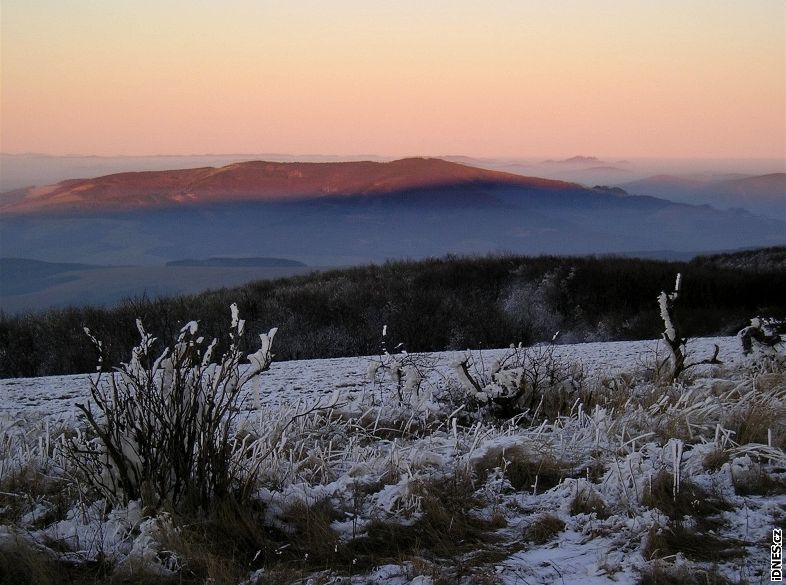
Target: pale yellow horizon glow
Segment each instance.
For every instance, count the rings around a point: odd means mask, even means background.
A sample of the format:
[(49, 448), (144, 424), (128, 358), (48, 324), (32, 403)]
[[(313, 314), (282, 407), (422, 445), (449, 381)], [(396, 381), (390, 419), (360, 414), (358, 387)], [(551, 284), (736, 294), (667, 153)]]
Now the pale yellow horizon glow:
[(602, 157), (739, 158), (786, 158), (786, 4), (781, 0), (661, 0), (587, 0), (526, 1), (410, 0), (186, 1), (2, 0), (0, 150), (7, 153), (130, 155), (213, 153), (247, 153), (510, 156), (588, 154)]

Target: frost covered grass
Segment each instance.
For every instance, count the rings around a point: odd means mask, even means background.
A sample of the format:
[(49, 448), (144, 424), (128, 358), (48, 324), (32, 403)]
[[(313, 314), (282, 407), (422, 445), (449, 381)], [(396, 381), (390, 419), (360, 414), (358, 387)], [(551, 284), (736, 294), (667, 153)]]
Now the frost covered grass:
[[(143, 480), (113, 490), (95, 489), (97, 476), (68, 450), (97, 437), (93, 425), (61, 405), (88, 400), (90, 385), (66, 389), (66, 384), (84, 384), (84, 379), (40, 380), (38, 391), (29, 383), (24, 399), (37, 405), (27, 409), (6, 399), (0, 415), (0, 575), (6, 582), (191, 583), (570, 583), (760, 583), (769, 578), (769, 533), (786, 522), (786, 369), (781, 358), (745, 358), (734, 339), (691, 340), (699, 352), (718, 344), (723, 365), (701, 364), (675, 382), (658, 376), (656, 342), (500, 350), (464, 355), (385, 354), (379, 358), (292, 363), (273, 367), (237, 394), (238, 406), (223, 446), (241, 469), (242, 499), (232, 487), (210, 493), (206, 505), (190, 506), (186, 497), (157, 493)], [(105, 453), (96, 451), (98, 463), (117, 473)], [(10, 395), (18, 381), (7, 381), (1, 388)]]

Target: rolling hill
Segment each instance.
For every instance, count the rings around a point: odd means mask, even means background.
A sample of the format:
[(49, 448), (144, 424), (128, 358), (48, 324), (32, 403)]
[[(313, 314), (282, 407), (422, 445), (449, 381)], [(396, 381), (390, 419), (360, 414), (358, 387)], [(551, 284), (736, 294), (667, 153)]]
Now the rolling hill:
[(91, 212), (113, 210), (127, 210), (207, 203), (249, 201), (287, 201), (329, 196), (353, 196), (397, 193), (412, 190), (487, 184), (557, 192), (582, 189), (576, 184), (522, 176), (447, 162), (440, 159), (410, 158), (387, 163), (369, 162), (325, 163), (283, 163), (252, 161), (232, 164), (217, 168), (210, 167), (180, 170), (119, 173), (88, 179), (67, 180), (53, 185), (32, 187), (5, 194), (0, 201), (0, 212), (11, 214), (61, 212)]

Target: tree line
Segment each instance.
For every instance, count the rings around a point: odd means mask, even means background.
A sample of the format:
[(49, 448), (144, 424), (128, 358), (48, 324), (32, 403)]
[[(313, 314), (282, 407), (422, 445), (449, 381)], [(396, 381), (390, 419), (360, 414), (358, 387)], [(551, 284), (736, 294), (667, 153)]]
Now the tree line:
[[(15, 315), (0, 313), (0, 377), (35, 376), (94, 372), (97, 355), (83, 328), (88, 327), (103, 343), (105, 368), (127, 361), (139, 337), (134, 323), (138, 317), (163, 345), (171, 341), (187, 321), (199, 320), (201, 335), (222, 338), (229, 325), (229, 305), (236, 302), (249, 332), (262, 332), (277, 326), (276, 360), (285, 360), (379, 354), (382, 328), (387, 325), (387, 348), (402, 344), (409, 352), (508, 346), (512, 343), (530, 344), (551, 338), (558, 331), (561, 342), (628, 340), (659, 337), (661, 329), (656, 299), (660, 291), (669, 289), (677, 272), (683, 273), (684, 285), (678, 317), (687, 336), (734, 334), (756, 315), (786, 318), (786, 277), (779, 263), (752, 272), (734, 266), (726, 256), (722, 265), (707, 259), (686, 263), (615, 257), (504, 256), (448, 257), (416, 261), (393, 261), (276, 280), (252, 282), (243, 286), (168, 298), (134, 297), (112, 307), (74, 307)], [(246, 336), (247, 351), (253, 351), (253, 336)]]

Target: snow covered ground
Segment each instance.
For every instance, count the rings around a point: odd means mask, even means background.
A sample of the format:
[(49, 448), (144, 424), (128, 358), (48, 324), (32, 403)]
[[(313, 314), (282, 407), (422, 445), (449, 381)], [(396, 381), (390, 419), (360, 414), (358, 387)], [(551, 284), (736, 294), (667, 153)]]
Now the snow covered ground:
[[(582, 390), (559, 387), (570, 398), (556, 415), (502, 420), (462, 400), (456, 365), (463, 352), (407, 356), (418, 369), (417, 384), (396, 378), (388, 358), (372, 357), (275, 363), (244, 396), (245, 428), (260, 436), (267, 450), (256, 497), (265, 505), (265, 523), (294, 535), (282, 554), (291, 554), (292, 582), (413, 584), (442, 583), (656, 583), (659, 577), (673, 583), (769, 583), (771, 530), (786, 527), (786, 440), (786, 389), (782, 367), (762, 366), (743, 357), (736, 337), (692, 339), (687, 346), (698, 361), (710, 357), (716, 344), (723, 366), (698, 366), (675, 386), (653, 378), (654, 357), (665, 358), (667, 349), (658, 341), (599, 343), (555, 346), (552, 359), (581, 374)], [(60, 554), (87, 561), (106, 554), (120, 567), (137, 558), (164, 574), (182, 569), (184, 561), (163, 547), (158, 536), (168, 517), (145, 517), (137, 502), (106, 512), (102, 501), (52, 517), (52, 497), (32, 497), (23, 514), (10, 517), (11, 497), (0, 501), (0, 548), (22, 539), (44, 548), (55, 542)], [(55, 434), (80, 425), (75, 404), (89, 399), (87, 376), (0, 380), (0, 480), (27, 465), (59, 470)], [(292, 519), (296, 506), (326, 503), (334, 513), (327, 538), (335, 538), (335, 561), (318, 566), (312, 563)], [(470, 507), (454, 517), (481, 527), (456, 535), (456, 554), (434, 553), (418, 522), (436, 518), (440, 500), (448, 507), (470, 501)], [(353, 543), (393, 524), (403, 537), (371, 564)], [(471, 352), (473, 377), (486, 380), (509, 349)], [(246, 559), (248, 583), (265, 583), (275, 570)], [(420, 539), (422, 550), (407, 547), (406, 539)], [(454, 519), (440, 528), (450, 538)], [(309, 404), (330, 405), (309, 413)], [(468, 548), (462, 543), (471, 537), (478, 541)]]
[[(266, 405), (280, 405), (295, 402), (299, 399), (312, 400), (331, 395), (335, 390), (361, 390), (371, 385), (367, 377), (369, 363), (380, 358), (376, 356), (363, 357), (274, 362), (264, 376), (261, 398)], [(80, 375), (6, 379), (0, 380), (0, 414), (8, 416), (46, 417), (62, 421), (73, 420), (76, 413), (75, 404), (86, 400), (89, 395), (89, 374)], [(590, 343), (554, 346), (556, 357), (582, 365), (588, 372), (609, 376), (642, 368), (652, 362), (656, 353), (662, 358), (667, 356), (667, 348), (661, 340)], [(720, 356), (724, 363), (732, 365), (742, 358), (739, 343), (735, 337), (695, 338), (688, 346), (692, 354), (701, 359), (712, 355), (714, 343), (721, 347)], [(435, 362), (433, 370), (429, 371), (431, 381), (435, 383), (446, 377), (453, 377), (452, 364), (465, 352), (442, 352), (427, 355)], [(479, 364), (490, 363), (507, 352), (507, 348), (470, 352)]]

